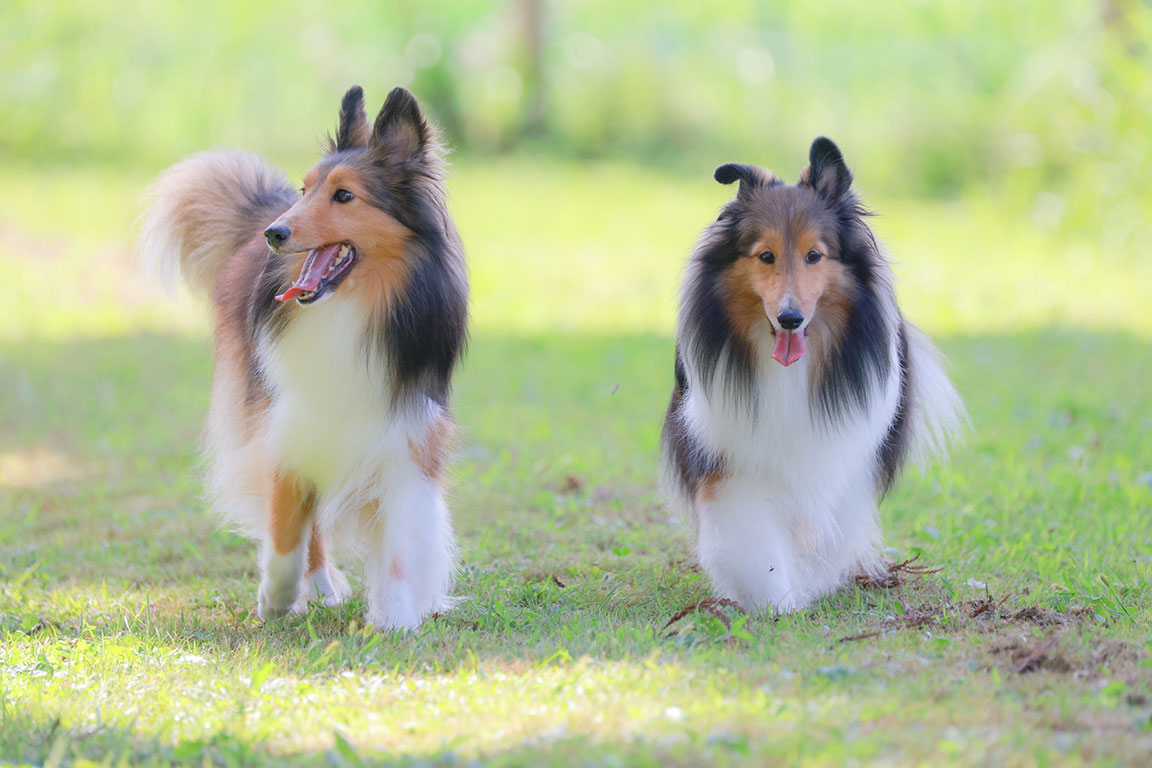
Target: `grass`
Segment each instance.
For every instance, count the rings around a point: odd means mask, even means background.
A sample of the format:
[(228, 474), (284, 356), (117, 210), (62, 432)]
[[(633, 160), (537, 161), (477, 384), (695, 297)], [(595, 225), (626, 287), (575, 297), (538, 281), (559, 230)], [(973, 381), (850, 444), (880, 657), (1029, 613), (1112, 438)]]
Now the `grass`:
[(361, 626), (361, 601), (262, 626), (254, 616), (256, 577), (251, 544), (217, 528), (199, 498), (195, 451), (211, 365), (204, 310), (156, 298), (130, 268), (130, 227), (144, 178), (102, 170), (0, 169), (0, 266), (17, 289), (0, 318), (0, 761), (48, 765), (337, 765), (462, 763), (575, 765), (886, 764), (1133, 764), (1152, 751), (1152, 318), (1145, 305), (1152, 274), (1137, 254), (1116, 254), (1045, 229), (993, 199), (940, 203), (876, 199), (878, 229), (895, 256), (905, 311), (940, 340), (973, 416), (973, 430), (948, 469), (907, 475), (882, 509), (890, 555), (943, 568), (889, 589), (850, 586), (797, 616), (745, 618), (725, 608), (678, 613), (709, 595), (706, 581), (692, 563), (690, 530), (661, 509), (654, 487), (657, 433), (670, 382), (674, 294), (683, 261), (697, 232), (731, 190), (642, 168), (460, 159), (450, 189), (472, 265), (474, 334), (454, 399), (466, 435), (454, 471), (453, 507), (462, 548), (461, 606), (411, 635), (380, 635)]

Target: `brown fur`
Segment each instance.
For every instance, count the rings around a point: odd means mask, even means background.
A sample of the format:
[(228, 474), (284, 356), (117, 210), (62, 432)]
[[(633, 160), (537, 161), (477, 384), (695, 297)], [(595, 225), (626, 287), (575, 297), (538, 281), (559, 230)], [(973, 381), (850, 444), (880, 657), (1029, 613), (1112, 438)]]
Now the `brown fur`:
[(259, 417), (269, 405), (268, 395), (257, 378), (250, 375), (255, 363), (254, 339), (245, 331), (251, 287), (258, 279), (267, 259), (267, 246), (263, 236), (256, 236), (238, 250), (234, 256), (226, 262), (216, 281), (215, 296), (215, 329), (216, 369), (214, 375), (214, 389), (225, 386), (227, 382), (235, 382), (237, 401), (245, 404), (238, 414), (243, 421), (246, 438), (254, 438), (259, 426)]
[(429, 479), (439, 482), (442, 478), (451, 441), (455, 431), (455, 425), (449, 417), (441, 417), (429, 433), (423, 445), (417, 445), (409, 442), (410, 455)]
[[(368, 192), (354, 167), (338, 165), (325, 172), (316, 167), (305, 177), (303, 198), (276, 221), (291, 229), (290, 250), (300, 253), (299, 263), (293, 275), (298, 274), (308, 251), (338, 242), (350, 242), (355, 248), (359, 260), (340, 289), (342, 293), (355, 292), (365, 304), (368, 312), (384, 309), (403, 292), (408, 274), (406, 247), (412, 232), (392, 216), (368, 202)], [(353, 193), (353, 199), (345, 203), (336, 202), (332, 196), (340, 189)]]
[(698, 509), (700, 505), (716, 500), (716, 487), (726, 479), (724, 475), (720, 473), (714, 473), (700, 479), (699, 483), (696, 487), (693, 494), (695, 503)]
[[(786, 295), (806, 317), (811, 318), (808, 333), (814, 364), (818, 366), (844, 328), (852, 298), (853, 284), (844, 264), (837, 259), (835, 221), (817, 208), (813, 197), (807, 191), (775, 187), (755, 192), (762, 197), (743, 222), (741, 254), (723, 278), (727, 313), (734, 329), (741, 337), (751, 340), (753, 329), (770, 317), (775, 318)], [(806, 262), (806, 254), (813, 249), (823, 255), (814, 265)], [(765, 263), (759, 256), (768, 250), (775, 256), (773, 264)]]
[(326, 564), (326, 550), (323, 539), (318, 526), (313, 522), (308, 553), (307, 574), (312, 574), (318, 570)]
[(278, 554), (288, 554), (298, 547), (303, 537), (305, 529), (310, 523), (314, 509), (314, 495), (311, 490), (302, 488), (296, 477), (289, 473), (277, 472), (272, 479), (272, 487), (269, 496), (269, 529), (271, 541), (274, 549)]

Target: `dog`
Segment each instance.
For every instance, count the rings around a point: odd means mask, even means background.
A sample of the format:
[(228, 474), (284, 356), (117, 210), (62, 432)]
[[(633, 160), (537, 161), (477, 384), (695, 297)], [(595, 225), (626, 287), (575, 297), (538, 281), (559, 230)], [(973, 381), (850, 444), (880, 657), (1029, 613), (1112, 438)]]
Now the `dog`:
[(902, 317), (896, 301), (891, 270), (866, 220), (867, 214), (852, 189), (852, 175), (835, 143), (821, 136), (810, 147), (809, 164), (794, 187), (755, 165), (724, 164), (713, 175), (723, 185), (739, 181), (737, 194), (706, 229), (691, 256), (681, 292), (675, 362), (675, 382), (661, 437), (663, 487), (672, 504), (689, 511), (696, 524), (698, 559), (719, 596), (733, 600), (747, 611), (796, 612), (860, 574), (880, 575), (883, 570), (877, 508), (910, 452), (922, 459), (941, 453), (966, 418), (960, 398), (947, 376), (940, 355), (925, 335)]
[(456, 548), (444, 488), (444, 474), (454, 423), (448, 406), (452, 375), (467, 342), (468, 280), (461, 241), (446, 207), (441, 142), (410, 92), (393, 89), (372, 125), (367, 120), (362, 89), (355, 85), (342, 98), (337, 133), (298, 190), (256, 155), (233, 150), (194, 154), (158, 175), (142, 218), (140, 252), (148, 268), (172, 280), (177, 270), (193, 292), (212, 297), (215, 325), (214, 371), (205, 437), (208, 496), (228, 524), (259, 542), (258, 617), (266, 620), (304, 609), (311, 598), (333, 606), (349, 597), (349, 584), (330, 559), (332, 549), (358, 556), (365, 565), (367, 620), (384, 630), (413, 630), (430, 614), (450, 607)]

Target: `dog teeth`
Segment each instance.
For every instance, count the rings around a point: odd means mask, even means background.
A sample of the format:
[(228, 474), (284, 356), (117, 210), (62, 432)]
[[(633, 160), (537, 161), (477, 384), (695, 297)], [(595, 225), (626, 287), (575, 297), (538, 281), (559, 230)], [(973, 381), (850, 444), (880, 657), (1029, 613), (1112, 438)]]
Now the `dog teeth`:
[(351, 257), (351, 247), (346, 245), (342, 246), (337, 259), (330, 266), (326, 272), (326, 277), (332, 274), (345, 266)]

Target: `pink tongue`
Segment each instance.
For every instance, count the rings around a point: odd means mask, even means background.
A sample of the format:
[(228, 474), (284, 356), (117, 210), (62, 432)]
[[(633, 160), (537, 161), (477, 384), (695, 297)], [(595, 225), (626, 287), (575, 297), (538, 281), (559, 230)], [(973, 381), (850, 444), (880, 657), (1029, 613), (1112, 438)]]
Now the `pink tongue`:
[(304, 293), (315, 291), (330, 267), (339, 255), (341, 247), (340, 242), (310, 252), (295, 283), (285, 292), (275, 297), (277, 301), (286, 302), (294, 299)]
[(796, 332), (778, 331), (772, 357), (777, 361), (787, 367), (801, 358), (806, 352), (806, 343), (803, 331)]

